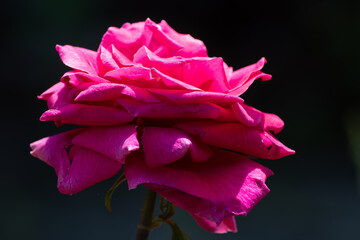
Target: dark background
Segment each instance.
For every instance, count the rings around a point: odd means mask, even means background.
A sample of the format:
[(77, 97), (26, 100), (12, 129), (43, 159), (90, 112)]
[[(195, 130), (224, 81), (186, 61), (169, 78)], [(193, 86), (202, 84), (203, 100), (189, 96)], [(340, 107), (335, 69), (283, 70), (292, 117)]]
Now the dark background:
[[(1, 10), (2, 25), (1, 74), (0, 148), (1, 152), (0, 185), (0, 239), (134, 239), (138, 219), (143, 201), (144, 188), (128, 192), (126, 183), (120, 186), (113, 196), (113, 213), (108, 213), (104, 206), (104, 194), (116, 179), (110, 179), (72, 196), (63, 195), (58, 192), (56, 186), (56, 176), (52, 168), (29, 155), (29, 142), (66, 130), (63, 126), (58, 130), (53, 123), (39, 122), (39, 117), (46, 109), (46, 104), (35, 97), (57, 82), (68, 68), (62, 64), (55, 50), (55, 44), (68, 44), (96, 50), (109, 25), (119, 27), (126, 22), (144, 21), (148, 17), (158, 23), (164, 18), (176, 31), (189, 34), (204, 41), (208, 49), (209, 56), (221, 56), (228, 64), (236, 69), (255, 62), (265, 55), (268, 61), (264, 71), (273, 75), (271, 82), (256, 81), (243, 96), (246, 102), (264, 111), (278, 114), (286, 123), (285, 129), (277, 136), (281, 141), (297, 151), (296, 155), (279, 160), (259, 161), (276, 173), (266, 182), (272, 191), (247, 216), (237, 218), (239, 232), (235, 234), (217, 235), (202, 230), (186, 212), (179, 210), (176, 215), (177, 223), (194, 239), (245, 239), (358, 239), (360, 224), (360, 189), (357, 183), (360, 163), (360, 110), (359, 97), (360, 87), (359, 72), (360, 1), (321, 1), (299, 0), (282, 3), (273, 1), (234, 2), (222, 1), (91, 1), (38, 1), (17, 1), (3, 2)], [(152, 232), (150, 239), (170, 239), (170, 231), (167, 225)]]

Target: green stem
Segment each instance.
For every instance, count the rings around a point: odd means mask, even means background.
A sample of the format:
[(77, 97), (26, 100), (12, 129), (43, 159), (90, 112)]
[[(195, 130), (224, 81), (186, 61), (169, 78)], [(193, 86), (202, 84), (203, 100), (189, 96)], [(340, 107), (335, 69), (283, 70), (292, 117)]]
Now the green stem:
[(156, 201), (156, 193), (151, 190), (152, 189), (147, 188), (146, 197), (145, 196), (144, 206), (142, 210), (142, 214), (137, 228), (137, 233), (136, 240), (147, 240), (149, 234), (151, 230), (152, 224), (152, 219), (154, 210), (154, 206)]

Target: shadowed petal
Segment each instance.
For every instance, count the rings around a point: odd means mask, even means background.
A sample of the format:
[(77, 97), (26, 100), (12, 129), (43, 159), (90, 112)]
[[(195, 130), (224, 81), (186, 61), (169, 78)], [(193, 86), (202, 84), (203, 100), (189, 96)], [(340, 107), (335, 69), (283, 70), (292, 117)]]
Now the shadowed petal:
[(192, 160), (197, 161), (204, 161), (211, 157), (212, 153), (211, 149), (205, 145), (197, 142), (189, 137), (188, 135), (177, 129), (171, 128), (149, 127), (145, 127), (142, 136), (142, 142), (146, 164), (151, 168), (160, 166), (165, 165), (178, 160), (181, 158), (190, 150)]
[(252, 156), (268, 159), (277, 159), (289, 155), (294, 154), (294, 151), (290, 149), (275, 139), (272, 135), (267, 132), (263, 132), (251, 127), (248, 127), (239, 123), (222, 123), (210, 120), (203, 120), (199, 121), (182, 122), (175, 126), (189, 134), (198, 135), (201, 140), (202, 141), (207, 144), (223, 148), (235, 151)]
[(46, 111), (40, 118), (41, 121), (56, 121), (59, 125), (67, 123), (67, 124), (71, 124), (87, 126), (97, 126), (116, 125), (126, 123), (131, 121), (135, 118), (133, 116), (129, 115), (129, 113), (121, 109), (101, 106), (97, 106), (81, 104), (71, 104), (66, 106), (56, 109)]
[(220, 224), (226, 217), (234, 215), (245, 215), (270, 191), (265, 184), (266, 178), (272, 174), (271, 170), (264, 167), (257, 163), (252, 161), (245, 157), (237, 154), (221, 150), (217, 150), (211, 158), (204, 162), (196, 163), (185, 157), (171, 164), (154, 168), (149, 168), (146, 164), (143, 156), (141, 152), (137, 152), (130, 155), (125, 164), (125, 173), (130, 189), (134, 189), (138, 184), (144, 184), (178, 206), (197, 216), (202, 217)]
[(148, 89), (148, 91), (162, 96), (174, 102), (179, 103), (201, 103), (210, 102), (215, 104), (224, 105), (228, 105), (239, 102), (245, 101), (239, 97), (233, 95), (229, 95), (222, 93), (211, 92), (205, 91), (193, 91), (185, 90), (163, 89)]
[(220, 234), (222, 233), (233, 232), (237, 232), (237, 228), (235, 218), (234, 216), (227, 217), (218, 225), (214, 222), (208, 220), (204, 218), (193, 215), (192, 215), (195, 220), (196, 220), (198, 224), (206, 230), (211, 232)]
[(58, 177), (58, 185), (59, 191), (65, 194), (73, 194), (108, 178), (116, 174), (121, 168), (122, 164), (117, 161), (104, 156), (91, 150), (82, 148), (72, 144), (72, 139), (77, 135), (87, 130), (85, 129), (77, 129), (49, 137), (44, 138), (30, 144), (32, 150), (31, 154), (53, 167)]
[(103, 155), (119, 161), (120, 163), (124, 163), (126, 156), (132, 151), (139, 150), (139, 143), (136, 136), (136, 130), (135, 125), (121, 125), (123, 126), (106, 127), (92, 128), (77, 135), (72, 141), (73, 144), (95, 151)]
[(141, 88), (134, 86), (115, 83), (102, 83), (93, 85), (88, 88), (80, 93), (75, 99), (75, 101), (98, 101), (115, 100), (124, 96), (127, 96), (139, 100), (147, 102), (160, 102), (160, 99), (153, 94), (149, 93), (147, 89)]
[(144, 152), (145, 160), (147, 165), (152, 168), (167, 164), (175, 161), (179, 159), (184, 156), (187, 152), (191, 143), (190, 139), (182, 132), (176, 129), (155, 127), (145, 127), (142, 136), (142, 140)]
[(61, 193), (66, 194), (74, 194), (87, 188), (95, 184), (105, 180), (115, 175), (121, 168), (122, 164), (112, 159), (100, 154), (84, 148), (79, 148), (74, 155), (71, 163), (70, 168), (67, 173), (63, 176), (58, 176), (58, 188)]
[(84, 72), (72, 71), (68, 71), (70, 72), (65, 73), (61, 79), (61, 82), (71, 86), (77, 86), (84, 83), (94, 83), (92, 84), (101, 83), (108, 83), (109, 81), (105, 79), (95, 75), (91, 75)]
[(127, 99), (117, 99), (118, 103), (122, 106), (132, 115), (136, 117), (160, 118), (191, 118), (212, 119), (216, 119), (220, 121), (231, 121), (235, 120), (233, 113), (229, 109), (225, 109), (219, 106), (209, 103), (200, 103), (178, 104), (169, 102), (153, 103), (144, 103), (144, 102)]
[(55, 169), (57, 175), (64, 174), (63, 172), (69, 167), (70, 163), (63, 160), (62, 155), (63, 150), (67, 150), (71, 143), (72, 138), (83, 131), (83, 129), (78, 129), (66, 132), (49, 137), (46, 137), (39, 140), (30, 144), (31, 150), (32, 148), (31, 155), (36, 157), (45, 162), (51, 166)]

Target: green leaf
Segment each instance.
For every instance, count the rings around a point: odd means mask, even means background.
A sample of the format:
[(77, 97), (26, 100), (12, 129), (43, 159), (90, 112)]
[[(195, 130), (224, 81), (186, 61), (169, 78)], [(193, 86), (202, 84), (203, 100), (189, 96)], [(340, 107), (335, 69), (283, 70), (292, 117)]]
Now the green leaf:
[(111, 201), (112, 195), (115, 190), (120, 184), (126, 180), (126, 178), (124, 174), (122, 174), (116, 181), (112, 186), (107, 192), (105, 196), (105, 206), (108, 210), (110, 212), (112, 211), (111, 206)]
[(191, 239), (187, 234), (183, 232), (180, 228), (173, 220), (168, 219), (164, 221), (168, 224), (169, 224), (172, 230), (172, 240), (191, 240)]

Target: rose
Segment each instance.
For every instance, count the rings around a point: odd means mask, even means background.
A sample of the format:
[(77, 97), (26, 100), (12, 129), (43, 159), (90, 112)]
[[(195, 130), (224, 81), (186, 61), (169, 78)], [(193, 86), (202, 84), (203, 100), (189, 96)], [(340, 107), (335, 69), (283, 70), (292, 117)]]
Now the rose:
[(73, 69), (62, 76), (61, 81), (43, 93), (39, 98), (47, 101), (49, 109), (40, 118), (44, 121), (54, 121), (57, 125), (70, 124), (86, 127), (42, 139), (31, 144), (32, 154), (54, 167), (57, 175), (59, 192), (73, 194), (116, 174), (123, 165), (130, 190), (142, 183), (178, 206), (190, 212), (200, 226), (209, 231), (220, 233), (236, 230), (234, 216), (247, 214), (269, 191), (265, 183), (266, 178), (272, 174), (271, 170), (251, 160), (247, 156), (269, 159), (276, 159), (295, 153), (275, 138), (270, 132), (278, 133), (283, 128), (284, 122), (276, 115), (262, 112), (247, 105), (239, 97), (256, 79), (269, 80), (271, 76), (260, 71), (266, 62), (264, 58), (255, 64), (234, 71), (224, 63), (221, 58), (207, 56), (206, 48), (200, 40), (176, 32), (163, 20), (159, 25), (148, 19), (146, 21), (132, 24), (126, 23), (120, 28), (111, 27), (105, 34), (97, 52), (72, 46), (57, 46), (62, 62)]

